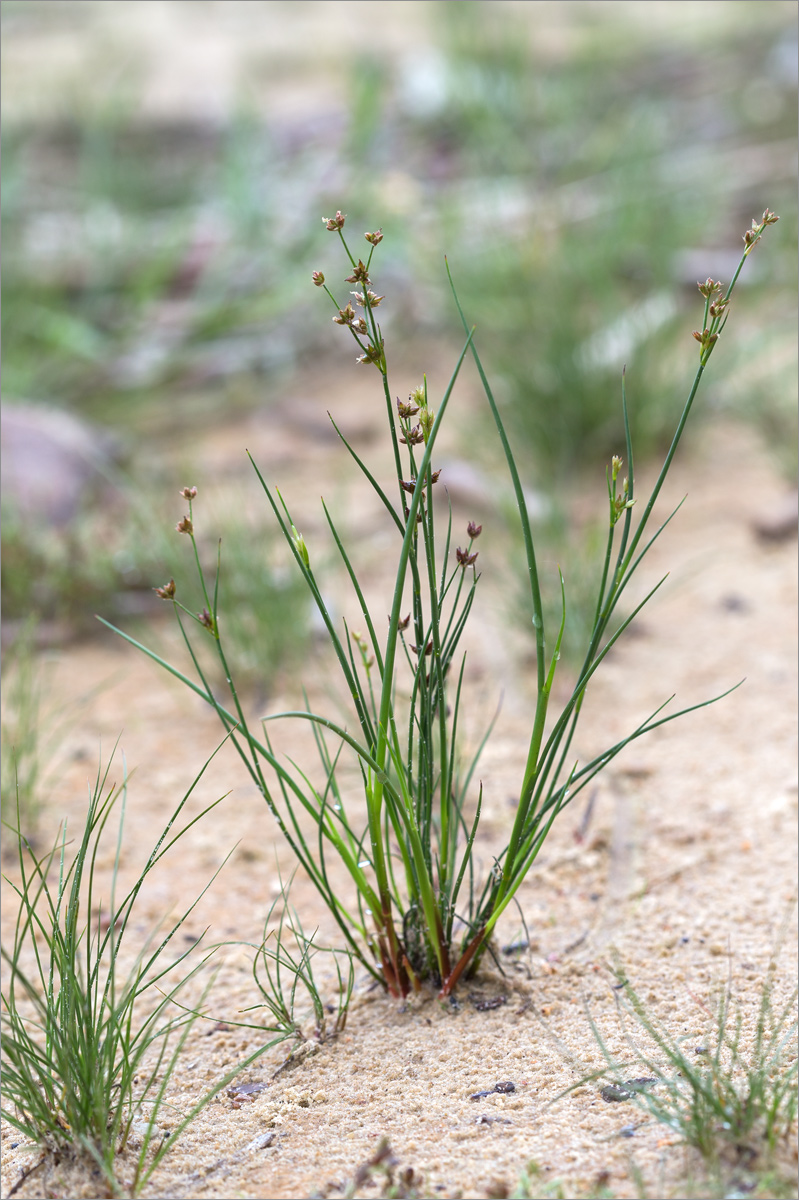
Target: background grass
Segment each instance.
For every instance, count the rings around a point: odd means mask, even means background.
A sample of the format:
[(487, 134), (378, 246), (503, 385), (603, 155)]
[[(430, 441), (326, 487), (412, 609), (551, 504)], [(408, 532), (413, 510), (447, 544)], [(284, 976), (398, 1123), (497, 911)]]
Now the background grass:
[[(123, 433), (129, 482), (117, 527), (97, 532), (97, 513), (82, 514), (62, 539), (10, 517), (4, 546), (3, 607), (12, 618), (30, 609), (80, 624), (98, 607), (113, 617), (160, 580), (164, 555), (136, 525), (141, 496), (153, 485), (142, 465), (157, 444), (160, 471), (192, 435), (272, 402), (292, 372), (326, 351), (333, 335), (305, 318), (315, 225), (328, 208), (348, 207), (351, 222), (384, 220), (384, 260), (395, 328), (412, 339), (456, 336), (440, 259), (448, 249), (465, 309), (479, 322), (478, 341), (532, 483), (553, 490), (559, 524), (576, 474), (603, 461), (620, 446), (619, 374), (626, 361), (634, 438), (640, 452), (658, 449), (681, 400), (674, 374), (694, 360), (694, 346), (683, 334), (697, 312), (696, 280), (709, 272), (727, 279), (742, 228), (767, 204), (782, 215), (779, 238), (759, 249), (740, 304), (759, 317), (740, 321), (705, 406), (750, 418), (792, 470), (795, 421), (795, 12), (783, 0), (681, 5), (679, 20), (657, 5), (468, 3), (389, 5), (380, 43), (363, 52), (351, 19), (328, 24), (319, 4), (224, 6), (243, 24), (232, 33), (213, 4), (196, 7), (195, 24), (182, 28), (179, 4), (142, 5), (138, 20), (95, 3), (3, 5), (5, 130), (2, 327), (6, 400), (48, 401)], [(199, 103), (184, 59), (156, 21), (196, 41), (204, 19), (225, 39), (235, 68), (223, 101)], [(281, 591), (238, 571), (233, 600), (284, 621)], [(157, 63), (171, 43), (176, 94), (159, 108)], [(157, 537), (168, 547), (171, 518), (161, 507)], [(204, 96), (222, 88), (211, 73)], [(479, 432), (464, 430), (465, 451)], [(288, 40), (291, 62), (279, 62)]]

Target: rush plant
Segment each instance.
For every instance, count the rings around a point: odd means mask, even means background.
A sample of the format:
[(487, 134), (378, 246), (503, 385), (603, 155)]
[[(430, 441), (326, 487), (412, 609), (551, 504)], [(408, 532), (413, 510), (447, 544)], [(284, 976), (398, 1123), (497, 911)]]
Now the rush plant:
[[(351, 700), (353, 721), (349, 726), (306, 708), (272, 715), (253, 729), (229, 670), (225, 647), (225, 614), (219, 607), (219, 567), (214, 582), (205, 579), (196, 548), (192, 486), (181, 491), (189, 509), (176, 528), (192, 543), (202, 599), (199, 614), (183, 604), (171, 579), (157, 594), (172, 603), (199, 679), (195, 681), (129, 637), (122, 634), (213, 706), (278, 825), (339, 926), (349, 950), (393, 995), (404, 995), (432, 979), (444, 997), (480, 965), (499, 918), (512, 903), (558, 814), (630, 741), (713, 700), (665, 715), (665, 703), (621, 739), (585, 765), (571, 762), (570, 751), (587, 689), (605, 657), (657, 590), (662, 580), (622, 619), (613, 619), (620, 599), (673, 513), (653, 528), (652, 516), (706, 369), (727, 320), (731, 296), (745, 260), (767, 226), (779, 219), (769, 211), (747, 231), (740, 265), (726, 290), (711, 278), (698, 286), (704, 302), (697, 371), (652, 493), (642, 502), (636, 493), (631, 439), (623, 379), (622, 404), (626, 435), (626, 465), (615, 455), (606, 470), (607, 537), (597, 573), (593, 622), (574, 687), (560, 713), (549, 709), (567, 618), (566, 590), (560, 577), (560, 620), (548, 649), (535, 545), (520, 477), (504, 424), (450, 277), (466, 340), (445, 391), (436, 399), (428, 393), (426, 377), (406, 401), (394, 400), (378, 310), (384, 298), (372, 289), (372, 263), (383, 232), (367, 233), (365, 262), (347, 244), (342, 212), (323, 222), (344, 248), (354, 302), (341, 303), (318, 270), (312, 280), (333, 305), (334, 320), (358, 347), (357, 363), (375, 368), (384, 400), (395, 479), (380, 481), (333, 423), (355, 466), (369, 480), (396, 540), (397, 564), (387, 632), (369, 609), (353, 560), (326, 506), (324, 514), (362, 615), (364, 633), (338, 627), (328, 610), (308, 546), (296, 527), (287, 502), (252, 463), (277, 522), (323, 621)], [(482, 795), (473, 785), (476, 758), (461, 768), (456, 749), (465, 672), (457, 649), (476, 596), (479, 525), (469, 522), (464, 545), (457, 545), (451, 517), (439, 528), (431, 498), (440, 474), (434, 463), (437, 439), (466, 356), (474, 359), (497, 430), (514, 490), (527, 561), (530, 609), (537, 647), (537, 699), (509, 842), (484, 879), (478, 878), (474, 857)], [(316, 784), (301, 767), (289, 768), (273, 746), (270, 728), (279, 718), (311, 722), (322, 768)], [(217, 699), (195, 651), (191, 631), (213, 641), (231, 694), (228, 708)], [(354, 755), (363, 784), (363, 804), (353, 802), (339, 781), (342, 756)], [(327, 867), (331, 853), (341, 860), (354, 886), (350, 897), (334, 886)]]

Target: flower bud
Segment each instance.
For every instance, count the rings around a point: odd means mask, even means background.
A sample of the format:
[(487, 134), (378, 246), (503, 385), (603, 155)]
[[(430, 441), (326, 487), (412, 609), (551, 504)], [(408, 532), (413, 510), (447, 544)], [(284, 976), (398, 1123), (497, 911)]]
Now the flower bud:
[(297, 551), (305, 566), (309, 568), (309, 555), (307, 547), (303, 537), (292, 523), (291, 527), (293, 543)]
[(318, 287), (323, 286), (325, 282), (325, 278), (324, 274), (320, 271), (314, 271), (312, 274), (312, 279), (314, 284)]
[(153, 589), (158, 597), (162, 599), (173, 599), (176, 591), (176, 587), (174, 579), (170, 579), (170, 581), (165, 585)]
[(204, 627), (215, 633), (215, 626), (214, 619), (206, 607), (198, 614), (198, 619)]
[(183, 533), (193, 535), (193, 523), (188, 516), (184, 516), (184, 518), (176, 525), (176, 529), (179, 533)]
[(479, 525), (472, 521), (469, 521), (467, 525), (467, 533), (470, 539), (474, 540), (478, 537), (482, 531), (482, 524)]
[(196, 497), (197, 493), (197, 487), (184, 487), (179, 493), (182, 497), (188, 500), (192, 500)]
[(467, 566), (472, 566), (479, 554), (476, 552), (469, 554), (469, 552), (458, 547), (456, 550), (456, 558), (459, 565), (465, 569)]
[(322, 218), (324, 226), (330, 231), (342, 230), (347, 216), (338, 211), (337, 211), (334, 218)]
[(365, 239), (374, 246), (377, 246), (383, 238), (383, 234), (381, 229), (379, 229), (373, 233), (365, 232)]

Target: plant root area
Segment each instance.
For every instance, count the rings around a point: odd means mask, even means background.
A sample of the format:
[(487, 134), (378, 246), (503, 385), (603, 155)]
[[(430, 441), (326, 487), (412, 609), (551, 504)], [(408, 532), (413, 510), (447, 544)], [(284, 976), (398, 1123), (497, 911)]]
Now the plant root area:
[[(691, 1049), (712, 1039), (719, 995), (729, 983), (745, 1046), (754, 1032), (770, 957), (787, 925), (772, 989), (775, 1011), (788, 1000), (796, 979), (796, 537), (768, 534), (768, 520), (785, 502), (786, 487), (747, 427), (718, 424), (681, 450), (659, 507), (663, 519), (686, 493), (687, 501), (656, 544), (642, 575), (647, 588), (669, 571), (659, 594), (595, 676), (573, 752), (583, 761), (622, 737), (674, 692), (680, 708), (746, 682), (727, 698), (632, 744), (561, 814), (519, 894), (519, 908), (501, 924), (493, 958), (446, 1003), (431, 990), (403, 1002), (385, 997), (360, 970), (345, 1030), (319, 1044), (307, 1019), (305, 1046), (289, 1060), (290, 1042), (269, 1050), (235, 1081), (258, 1087), (220, 1092), (179, 1139), (142, 1192), (151, 1197), (298, 1197), (382, 1194), (386, 1175), (359, 1171), (386, 1137), (396, 1160), (394, 1194), (448, 1198), (515, 1195), (527, 1164), (536, 1163), (538, 1189), (560, 1180), (564, 1195), (636, 1196), (639, 1171), (651, 1195), (685, 1195), (685, 1180), (702, 1181), (702, 1161), (632, 1098), (610, 1101), (602, 1095), (604, 1061), (590, 1022), (631, 1077), (646, 1074), (632, 1045), (661, 1061), (640, 1025), (619, 1026), (615, 973), (620, 963), (654, 1022)], [(232, 856), (181, 930), (173, 957), (206, 932), (201, 945), (216, 945), (216, 978), (172, 1080), (159, 1121), (158, 1142), (215, 1081), (269, 1038), (255, 1026), (267, 1020), (251, 970), (267, 911), (294, 868), (291, 855), (230, 745), (215, 757), (198, 787), (191, 812), (227, 793), (147, 881), (131, 924), (130, 960), (165, 913), (179, 913), (201, 891), (230, 849)], [(221, 737), (213, 713), (169, 675), (106, 632), (93, 641), (60, 649), (49, 689), (64, 711), (95, 686), (76, 714), (39, 826), (40, 845), (50, 845), (63, 818), (76, 835), (97, 764), (119, 737), (131, 772), (120, 874), (133, 881), (169, 814)], [(203, 527), (203, 496), (246, 473), (245, 445), (286, 498), (322, 575), (325, 539), (318, 480), (330, 480), (328, 499), (353, 542), (377, 616), (390, 608), (394, 546), (389, 523), (342, 467), (341, 445), (327, 431), (325, 408), (338, 413), (328, 378), (318, 417), (291, 422), (291, 402), (215, 435), (191, 449), (194, 477), (174, 480), (174, 521), (183, 514), (177, 488), (196, 483), (195, 527)], [(475, 777), (484, 783), (483, 817), (475, 853), (484, 872), (507, 840), (526, 756), (533, 704), (531, 638), (509, 613), (505, 598), (515, 587), (497, 508), (452, 488), (455, 536), (467, 520), (482, 521), (481, 581), (471, 623), (463, 729), (474, 748), (502, 696), (501, 714)], [(85, 1164), (45, 1158), (7, 1125), (2, 1136), (2, 1193), (26, 1197), (110, 1195), (98, 1172)], [(305, 930), (323, 945), (338, 945), (336, 927), (306, 879), (296, 875), (290, 893)], [(347, 381), (342, 399), (361, 450), (381, 456), (380, 416)], [(327, 651), (315, 640), (302, 672), (314, 708), (336, 713)], [(270, 727), (281, 753), (310, 765), (308, 730), (283, 722)], [(286, 678), (271, 695), (252, 695), (253, 712), (276, 712), (301, 702), (298, 679)], [(604, 512), (604, 467), (589, 487), (575, 489), (575, 522), (585, 506)], [(331, 604), (357, 630), (358, 608), (331, 574)], [(324, 1002), (335, 1003), (334, 974), (320, 955), (317, 980)], [(158, 630), (159, 648), (180, 653), (167, 621)], [(348, 896), (348, 877), (329, 856), (333, 885)], [(13, 930), (14, 898), (7, 892), (3, 913), (4, 939)], [(348, 767), (349, 805), (357, 804), (358, 772)], [(442, 485), (458, 452), (442, 446)], [(555, 555), (543, 565), (546, 586), (557, 586)], [(114, 837), (97, 868), (111, 878)], [(118, 1162), (123, 1185), (133, 1161), (131, 1149)], [(266, 501), (253, 489), (246, 503), (265, 513)], [(568, 660), (553, 705), (567, 696)], [(122, 782), (119, 750), (110, 778)], [(204, 975), (185, 1001), (199, 1000)], [(796, 1151), (781, 1148), (789, 1171)], [(176, 534), (175, 556), (189, 550)]]

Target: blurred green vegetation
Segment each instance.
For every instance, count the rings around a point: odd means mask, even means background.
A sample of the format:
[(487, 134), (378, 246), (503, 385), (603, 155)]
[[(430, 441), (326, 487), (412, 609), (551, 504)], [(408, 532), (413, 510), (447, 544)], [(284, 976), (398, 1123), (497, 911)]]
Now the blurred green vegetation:
[[(710, 274), (727, 282), (748, 222), (767, 205), (782, 216), (774, 237), (757, 248), (703, 407), (751, 418), (792, 469), (795, 437), (796, 75), (794, 6), (775, 0), (715, 4), (713, 25), (663, 19), (661, 5), (573, 5), (550, 7), (455, 1), (413, 6), (421, 37), (412, 53), (355, 54), (339, 64), (349, 107), (279, 121), (244, 97), (227, 122), (193, 116), (148, 121), (139, 110), (137, 77), (121, 68), (119, 86), (65, 97), (57, 119), (6, 118), (2, 231), (5, 397), (54, 403), (121, 430), (139, 446), (180, 447), (187, 427), (212, 431), (238, 413), (267, 402), (287, 373), (324, 356), (333, 336), (325, 322), (305, 319), (310, 270), (318, 265), (320, 215), (341, 206), (365, 228), (385, 227), (381, 280), (393, 301), (385, 322), (390, 337), (459, 337), (441, 260), (445, 250), (531, 484), (557, 495), (588, 465), (595, 476), (620, 444), (620, 372), (625, 361), (633, 429), (639, 456), (656, 451), (672, 429), (697, 358), (691, 335), (701, 312), (695, 281)], [(114, 616), (113, 597), (179, 570), (170, 521), (135, 514), (143, 480), (131, 480), (129, 513), (97, 533), (98, 514), (85, 514), (63, 538), (9, 519), (4, 547), (3, 607), (20, 617), (39, 594), (38, 610), (80, 620), (99, 607)], [(271, 568), (248, 569), (249, 530), (226, 528), (233, 568), (227, 580), (231, 612), (259, 611), (262, 636), (291, 617), (294, 637), (270, 642), (269, 655), (304, 639), (304, 616)], [(2, 11), (13, 43), (13, 20), (56, 21), (53, 5), (6, 5)], [(304, 52), (308, 80), (314, 80), (322, 44)]]
[[(446, 84), (433, 122), (421, 123), (458, 160), (458, 177), (440, 190), (439, 206), (458, 286), (485, 360), (498, 380), (515, 434), (527, 442), (540, 480), (562, 479), (623, 449), (619, 379), (625, 362), (634, 444), (640, 457), (658, 450), (674, 428), (698, 357), (689, 335), (702, 315), (696, 282), (710, 274), (727, 284), (741, 252), (743, 232), (766, 205), (783, 215), (778, 235), (753, 263), (730, 340), (713, 387), (712, 404), (755, 416), (778, 444), (795, 429), (795, 242), (795, 71), (787, 57), (791, 37), (783, 7), (740, 5), (742, 20), (721, 23), (712, 41), (680, 45), (671, 37), (647, 37), (640, 25), (607, 22), (598, 6), (584, 5), (583, 40), (569, 58), (552, 67), (536, 49), (536, 38), (522, 12), (492, 22), (484, 5), (453, 3), (436, 9), (442, 28)], [(744, 366), (750, 367), (746, 390), (731, 385)]]
[[(42, 633), (85, 635), (96, 632), (95, 612), (133, 629), (166, 613), (168, 606), (154, 597), (153, 588), (174, 578), (180, 600), (194, 612), (204, 606), (190, 549), (175, 531), (175, 523), (183, 514), (184, 502), (175, 495), (174, 504), (154, 485), (151, 493), (163, 500), (164, 513), (148, 496), (150, 489), (118, 476), (114, 504), (110, 507), (94, 506), (83, 510), (66, 528), (32, 527), (10, 511), (3, 530), (3, 614), (11, 630), (19, 629), (23, 645), (31, 649), (30, 621), (42, 622)], [(282, 671), (298, 665), (310, 641), (308, 600), (303, 582), (290, 568), (285, 549), (274, 540), (265, 520), (258, 526), (246, 514), (259, 510), (251, 490), (233, 508), (226, 504), (219, 512), (204, 494), (203, 530), (198, 539), (205, 576), (212, 590), (219, 556), (221, 564), (219, 603), (230, 661), (239, 679), (266, 697)], [(215, 655), (206, 665), (212, 683), (223, 684)], [(31, 656), (18, 649), (12, 635), (9, 659)]]

